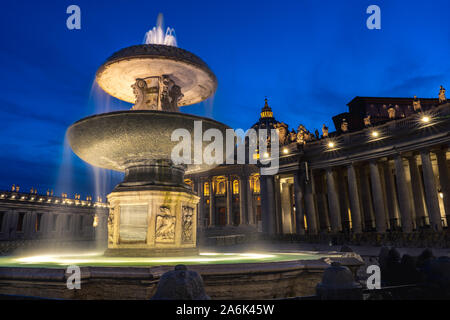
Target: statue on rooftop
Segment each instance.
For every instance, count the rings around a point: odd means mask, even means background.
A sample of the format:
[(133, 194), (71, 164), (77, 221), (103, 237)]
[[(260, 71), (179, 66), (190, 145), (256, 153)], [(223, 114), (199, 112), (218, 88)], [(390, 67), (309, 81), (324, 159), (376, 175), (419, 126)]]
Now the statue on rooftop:
[(279, 123), (275, 125), (275, 129), (276, 129), (279, 136), (279, 141), (281, 145), (282, 145), (286, 144), (288, 136), (288, 126), (284, 123)]
[(364, 124), (367, 127), (371, 126), (371, 118), (370, 114), (367, 114), (366, 117), (363, 118)]
[(329, 131), (328, 127), (324, 124), (323, 123), (322, 130), (322, 137), (324, 138), (328, 137)]
[(294, 130), (293, 128), (289, 135), (289, 142), (291, 143), (296, 141), (297, 135), (295, 131)]
[(415, 112), (420, 112), (422, 108), (421, 107), (421, 103), (419, 99), (418, 100), (417, 96), (414, 96), (413, 103), (413, 108)]
[(386, 111), (388, 111), (389, 119), (395, 119), (396, 115), (396, 108), (395, 110), (394, 106), (390, 105), (392, 106), (389, 106), (388, 110)]
[(348, 121), (347, 123), (346, 119), (342, 119), (341, 127), (341, 131), (345, 133), (346, 132), (348, 132)]
[(306, 129), (305, 128), (302, 124), (300, 124), (297, 130), (297, 138), (296, 140), (298, 144), (304, 144), (305, 142)]
[(445, 92), (446, 92), (445, 88), (441, 85), (440, 87), (439, 96), (439, 101), (440, 105), (442, 103), (446, 103), (447, 99), (446, 98)]
[(315, 137), (317, 140), (320, 139), (319, 131), (316, 129), (314, 135), (315, 133)]

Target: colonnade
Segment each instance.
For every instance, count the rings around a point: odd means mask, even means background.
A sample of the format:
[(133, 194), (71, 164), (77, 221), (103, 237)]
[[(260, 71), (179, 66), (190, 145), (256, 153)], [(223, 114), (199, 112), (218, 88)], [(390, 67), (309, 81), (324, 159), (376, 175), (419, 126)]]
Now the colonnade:
[[(200, 198), (198, 210), (199, 228), (209, 228), (219, 226), (254, 225), (257, 223), (256, 210), (257, 204), (254, 198), (256, 194), (251, 187), (251, 175), (239, 175), (230, 174), (226, 175), (201, 177), (192, 177), (193, 186), (193, 190), (197, 193)], [(218, 221), (218, 202), (224, 200), (223, 207), (227, 211), (224, 225)], [(224, 178), (225, 188), (224, 192), (219, 193), (215, 186), (217, 177)], [(238, 181), (238, 192), (234, 192), (233, 185), (234, 181)], [(234, 212), (238, 212), (238, 217), (234, 220)], [(205, 192), (205, 188), (208, 188), (208, 192)]]
[[(438, 232), (445, 228), (450, 218), (450, 182), (446, 147), (429, 148), (406, 153), (398, 153), (388, 157), (349, 162), (335, 166), (331, 165), (311, 168), (305, 165), (295, 173), (281, 173), (277, 176), (261, 176), (261, 199), (263, 226), (263, 232), (269, 234), (286, 233), (309, 234), (350, 232), (355, 233), (370, 232), (385, 233), (391, 231), (401, 231), (407, 233), (426, 228)], [(292, 176), (294, 202), (292, 208), (293, 215), (291, 232), (286, 232), (285, 221), (287, 208), (277, 205), (277, 199), (287, 200), (287, 196), (276, 192), (281, 178)], [(281, 188), (282, 192), (287, 192), (288, 188)]]

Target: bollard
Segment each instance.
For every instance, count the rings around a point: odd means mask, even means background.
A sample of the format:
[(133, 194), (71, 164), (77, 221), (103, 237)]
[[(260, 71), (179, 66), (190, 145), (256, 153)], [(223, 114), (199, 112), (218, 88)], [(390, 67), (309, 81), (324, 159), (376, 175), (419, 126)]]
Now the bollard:
[(176, 265), (173, 271), (168, 271), (161, 276), (155, 295), (150, 300), (210, 300), (210, 298), (205, 292), (202, 278), (196, 271), (189, 271), (185, 265)]
[(322, 282), (316, 286), (316, 293), (321, 300), (363, 300), (362, 287), (359, 283), (354, 281), (353, 275), (349, 268), (340, 264), (339, 262), (333, 262), (325, 271), (322, 278)]

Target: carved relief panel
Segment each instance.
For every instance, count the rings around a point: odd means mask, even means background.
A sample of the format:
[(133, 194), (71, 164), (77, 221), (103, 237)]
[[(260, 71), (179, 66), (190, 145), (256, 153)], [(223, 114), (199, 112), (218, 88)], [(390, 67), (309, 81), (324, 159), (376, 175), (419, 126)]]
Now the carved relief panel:
[(194, 209), (190, 207), (186, 206), (182, 206), (182, 242), (185, 243), (189, 243), (193, 241), (193, 221)]
[(175, 240), (175, 231), (176, 219), (175, 214), (171, 212), (170, 208), (166, 207), (160, 207), (159, 212), (156, 217), (156, 222), (155, 241), (161, 243), (173, 243)]

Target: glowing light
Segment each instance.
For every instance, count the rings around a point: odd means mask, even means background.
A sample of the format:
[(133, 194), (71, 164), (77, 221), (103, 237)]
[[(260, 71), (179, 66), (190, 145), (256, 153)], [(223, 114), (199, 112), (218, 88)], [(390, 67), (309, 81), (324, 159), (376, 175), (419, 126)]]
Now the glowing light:
[(93, 224), (93, 226), (95, 229), (98, 225), (99, 221), (99, 218), (96, 214), (94, 217)]
[(284, 154), (288, 154), (289, 152), (290, 151), (286, 148), (284, 148), (283, 151)]
[(444, 197), (444, 196), (442, 192), (439, 192), (439, 196), (442, 200)]
[(428, 116), (423, 116), (421, 119), (421, 121), (425, 123), (429, 123), (431, 120), (432, 119)]
[(265, 157), (263, 158), (268, 158), (269, 157), (269, 153), (267, 152), (265, 152), (263, 156)]
[(329, 142), (328, 145), (329, 148), (334, 148), (335, 147), (335, 143), (333, 142)]
[(379, 132), (377, 131), (372, 131), (371, 135), (373, 135), (371, 136), (375, 138), (379, 136)]

